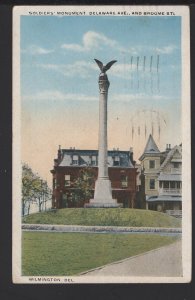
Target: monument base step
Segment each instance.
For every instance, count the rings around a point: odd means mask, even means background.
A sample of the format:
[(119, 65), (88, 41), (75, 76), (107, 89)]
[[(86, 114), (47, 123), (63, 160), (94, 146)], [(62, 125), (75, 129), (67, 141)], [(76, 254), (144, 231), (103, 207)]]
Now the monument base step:
[(91, 203), (87, 203), (83, 206), (86, 208), (116, 208), (123, 207), (123, 204), (122, 203), (108, 202), (100, 203), (102, 202), (89, 202)]

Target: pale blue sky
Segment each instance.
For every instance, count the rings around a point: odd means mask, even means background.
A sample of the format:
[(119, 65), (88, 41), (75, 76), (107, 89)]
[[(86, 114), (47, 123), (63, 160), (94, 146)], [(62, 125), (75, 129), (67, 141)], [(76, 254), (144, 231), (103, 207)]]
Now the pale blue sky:
[[(31, 137), (32, 145), (37, 144), (33, 151), (38, 151), (42, 146), (40, 140), (42, 136), (47, 137), (47, 145), (53, 144), (55, 148), (60, 144), (64, 147), (75, 146), (81, 148), (97, 148), (98, 116), (98, 80), (99, 70), (93, 59), (97, 58), (105, 63), (116, 58), (117, 62), (107, 73), (111, 84), (109, 89), (108, 108), (109, 112), (108, 121), (109, 139), (108, 143), (110, 148), (119, 146), (125, 150), (133, 145), (136, 158), (141, 154), (141, 142), (131, 135), (132, 126), (142, 126), (144, 116), (148, 127), (147, 135), (149, 134), (151, 122), (156, 123), (156, 129), (161, 121), (161, 137), (156, 133), (157, 142), (161, 148), (166, 143), (177, 144), (181, 142), (180, 122), (181, 88), (181, 17), (140, 17), (85, 16), (77, 17), (73, 16), (59, 17), (21, 16), (21, 86), (23, 121), (23, 135), (24, 139)], [(26, 144), (24, 154), (24, 160), (29, 160), (28, 148)], [(143, 135), (143, 144), (146, 140), (142, 129), (139, 138)], [(159, 54), (158, 74), (157, 71), (157, 58)], [(52, 152), (50, 157), (54, 158), (56, 153)], [(92, 142), (90, 128), (94, 137)], [(72, 133), (71, 138), (66, 132)], [(145, 57), (145, 72), (144, 69), (144, 55)], [(46, 163), (52, 165), (52, 161)], [(80, 134), (75, 132), (79, 130)]]
[[(97, 85), (93, 78), (98, 75), (98, 70), (95, 69), (93, 59), (96, 57), (104, 62), (114, 59), (119, 60), (115, 67), (115, 72), (109, 75), (113, 77), (112, 92), (118, 94), (120, 89), (127, 94), (132, 92), (128, 89), (124, 90), (125, 81), (129, 81), (130, 76), (123, 75), (125, 71), (124, 62), (130, 66), (131, 56), (134, 56), (133, 64), (137, 64), (136, 57), (140, 56), (139, 66), (140, 72), (143, 67), (143, 56), (146, 56), (146, 68), (150, 66), (151, 55), (153, 55), (153, 71), (156, 72), (156, 54), (160, 55), (159, 67), (161, 90), (161, 95), (172, 96), (180, 96), (180, 74), (179, 70), (180, 66), (180, 17), (92, 17), (88, 16), (84, 17), (37, 17), (23, 16), (21, 19), (21, 49), (23, 50), (22, 57), (22, 94), (26, 95), (47, 90), (53, 91), (56, 90), (66, 94), (74, 91), (76, 94), (85, 93), (88, 95), (94, 95), (94, 88)], [(74, 83), (79, 80), (79, 86), (75, 91)], [(120, 65), (120, 74), (117, 75), (117, 69)], [(133, 92), (142, 92), (134, 89)], [(86, 68), (82, 63), (86, 63)], [(72, 80), (67, 80), (67, 78), (72, 78)]]

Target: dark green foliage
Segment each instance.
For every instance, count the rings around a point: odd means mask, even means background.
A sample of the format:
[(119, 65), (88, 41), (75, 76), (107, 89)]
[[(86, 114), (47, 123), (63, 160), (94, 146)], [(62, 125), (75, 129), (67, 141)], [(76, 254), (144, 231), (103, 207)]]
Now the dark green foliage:
[(92, 190), (94, 186), (95, 178), (94, 170), (92, 168), (88, 167), (86, 168), (81, 170), (78, 177), (74, 182), (74, 189), (75, 187), (74, 194), (74, 199), (75, 199), (80, 202), (81, 200), (84, 203), (92, 197)]

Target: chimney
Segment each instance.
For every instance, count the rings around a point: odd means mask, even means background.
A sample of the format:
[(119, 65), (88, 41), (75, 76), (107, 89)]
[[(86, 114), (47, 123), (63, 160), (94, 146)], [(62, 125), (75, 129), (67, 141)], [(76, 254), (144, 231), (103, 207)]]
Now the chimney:
[(59, 145), (58, 154), (58, 160), (59, 162), (62, 158), (62, 154), (61, 145)]
[[(131, 151), (130, 149), (129, 154), (130, 160), (134, 167), (135, 167), (136, 160), (135, 162), (133, 156), (133, 151)], [(132, 149), (133, 150), (133, 148), (129, 148)]]

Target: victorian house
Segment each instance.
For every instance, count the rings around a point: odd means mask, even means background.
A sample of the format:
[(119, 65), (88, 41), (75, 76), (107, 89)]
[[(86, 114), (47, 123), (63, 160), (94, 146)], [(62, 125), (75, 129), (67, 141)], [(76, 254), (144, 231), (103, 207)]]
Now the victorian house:
[(153, 135), (150, 135), (146, 145), (143, 153), (139, 159), (141, 162), (141, 168), (145, 178), (145, 189), (146, 201), (150, 196), (154, 196), (158, 195), (158, 178), (160, 167), (162, 160), (162, 154), (159, 150), (152, 136)]
[(168, 213), (174, 215), (180, 215), (182, 208), (182, 146), (176, 146), (171, 149), (171, 145), (167, 144), (166, 150), (164, 152), (160, 152), (151, 134), (142, 155), (139, 159), (141, 163), (142, 174), (144, 175), (144, 185), (145, 193), (146, 209), (155, 210)]
[[(53, 208), (76, 207), (83, 207), (94, 195), (95, 180), (97, 179), (98, 173), (98, 150), (79, 150), (74, 148), (66, 149), (59, 148), (57, 157), (54, 161), (54, 166), (51, 172), (53, 176), (53, 187), (52, 206)], [(118, 149), (113, 149), (112, 151), (108, 151), (108, 173), (112, 188), (112, 195), (114, 199), (117, 199), (118, 203), (122, 203), (123, 207), (129, 207), (133, 208), (136, 207), (135, 199), (136, 193), (136, 182), (137, 170), (133, 158), (133, 154), (132, 150), (128, 151), (122, 151)], [(81, 178), (81, 174), (86, 171), (91, 173), (91, 182), (92, 180), (90, 198), (86, 199), (78, 199), (78, 190), (79, 188), (77, 184), (79, 178)]]
[(157, 199), (158, 203), (157, 210), (164, 211), (165, 209), (168, 214), (175, 214), (171, 210), (178, 211), (182, 211), (182, 146), (175, 146), (168, 152), (165, 159), (160, 167), (160, 173), (158, 178), (159, 184), (159, 194)]

